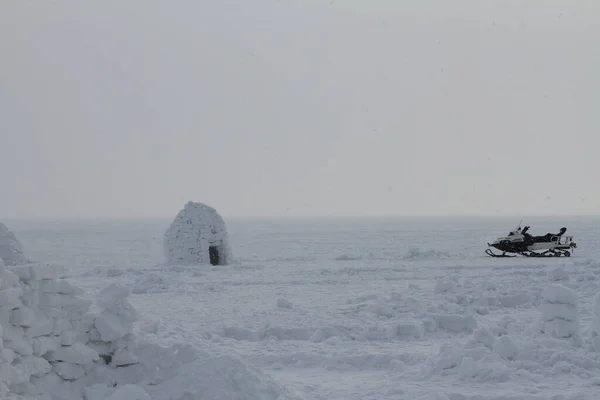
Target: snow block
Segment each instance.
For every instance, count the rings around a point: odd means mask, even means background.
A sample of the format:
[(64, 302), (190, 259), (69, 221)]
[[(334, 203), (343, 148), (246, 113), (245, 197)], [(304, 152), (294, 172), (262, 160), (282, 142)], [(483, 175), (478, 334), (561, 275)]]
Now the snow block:
[(579, 300), (576, 292), (564, 286), (557, 284), (549, 284), (542, 292), (542, 302), (540, 306), (540, 310), (542, 315), (542, 332), (557, 338), (562, 338), (577, 337), (580, 335), (579, 314)]
[(75, 364), (84, 365), (92, 363), (94, 361), (98, 360), (99, 356), (94, 350), (82, 343), (76, 343), (71, 346), (63, 346), (53, 351), (48, 352), (44, 357), (50, 361), (61, 361)]
[(131, 332), (133, 326), (131, 322), (119, 317), (119, 316), (109, 312), (106, 312), (99, 315), (95, 322), (95, 326), (100, 334), (100, 339), (105, 342), (109, 342), (114, 341), (122, 337)]
[(127, 299), (131, 292), (126, 286), (119, 284), (114, 283), (102, 290), (99, 294), (96, 302), (99, 307), (110, 310), (116, 308), (120, 305)]
[(31, 327), (35, 325), (36, 321), (36, 313), (30, 308), (25, 306), (11, 310), (10, 323), (16, 326)]
[(6, 225), (0, 223), (0, 260), (2, 260), (2, 265), (11, 266), (27, 264), (31, 261), (24, 255), (24, 250), (22, 245), (15, 236), (14, 233), (9, 230)]
[(136, 385), (131, 384), (127, 384), (119, 388), (112, 394), (106, 400), (150, 400), (150, 396), (140, 387)]
[(435, 321), (438, 328), (457, 333), (463, 332), (472, 333), (477, 327), (477, 322), (473, 316), (468, 316), (453, 314), (433, 314), (429, 316), (431, 316)]
[(20, 297), (23, 293), (23, 289), (19, 288), (9, 288), (0, 290), (0, 307), (15, 306), (19, 305), (21, 301)]

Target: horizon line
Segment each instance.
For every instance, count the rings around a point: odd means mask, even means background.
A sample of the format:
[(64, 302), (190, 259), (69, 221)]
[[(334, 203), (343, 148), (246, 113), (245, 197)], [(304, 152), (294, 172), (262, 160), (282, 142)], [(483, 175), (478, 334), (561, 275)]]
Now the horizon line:
[[(417, 213), (413, 214), (382, 214), (342, 215), (263, 215), (234, 215), (220, 214), (225, 219), (330, 219), (356, 219), (371, 218), (375, 219), (388, 218), (398, 218), (402, 219), (415, 218), (516, 218), (520, 219), (533, 218), (551, 218), (600, 217), (600, 214), (509, 214), (456, 214), (434, 213)], [(112, 216), (108, 215), (104, 216), (31, 216), (1, 217), (0, 222), (4, 221), (78, 221), (119, 221), (170, 220), (174, 219), (177, 213), (170, 216), (162, 216), (158, 215), (154, 216)]]

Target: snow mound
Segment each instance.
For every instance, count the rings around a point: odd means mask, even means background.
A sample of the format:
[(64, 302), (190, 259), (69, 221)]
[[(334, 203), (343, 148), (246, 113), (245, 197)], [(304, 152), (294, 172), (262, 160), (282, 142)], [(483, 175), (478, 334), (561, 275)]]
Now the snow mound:
[(164, 235), (164, 252), (167, 263), (173, 265), (191, 265), (202, 264), (227, 265), (232, 261), (232, 257), (226, 225), (223, 219), (214, 208), (201, 203), (188, 202), (185, 206), (177, 215), (167, 230)]
[(579, 300), (576, 292), (564, 286), (557, 284), (549, 284), (542, 292), (542, 302), (540, 306), (543, 324), (542, 331), (554, 337), (559, 338), (579, 337), (580, 326), (579, 325)]
[(141, 343), (137, 353), (140, 362), (126, 368), (126, 374), (116, 369), (98, 369), (92, 379), (98, 382), (96, 390), (107, 391), (107, 382), (122, 386), (135, 383), (144, 389), (151, 399), (188, 400), (218, 399), (239, 400), (292, 400), (299, 399), (294, 394), (278, 385), (273, 379), (245, 363), (239, 358), (231, 354), (213, 354), (189, 344), (177, 344), (167, 347), (146, 341)]
[(0, 223), (0, 260), (3, 260), (3, 264), (7, 266), (22, 265), (30, 263), (29, 259), (24, 254), (24, 250), (22, 245), (13, 233), (4, 224)]

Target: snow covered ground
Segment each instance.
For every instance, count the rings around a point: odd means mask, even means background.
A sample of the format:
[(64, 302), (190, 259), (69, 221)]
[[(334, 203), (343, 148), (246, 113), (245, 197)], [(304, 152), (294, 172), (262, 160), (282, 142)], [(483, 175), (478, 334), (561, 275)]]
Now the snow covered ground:
[[(59, 264), (61, 275), (84, 290), (91, 299), (111, 283), (125, 283), (133, 292), (129, 299), (141, 317), (134, 327), (139, 336), (161, 344), (185, 343), (180, 350), (160, 353), (156, 348), (140, 348), (140, 352), (158, 352), (153, 356), (163, 364), (162, 377), (139, 367), (131, 377), (154, 399), (273, 399), (279, 396), (276, 387), (286, 388), (290, 397), (325, 400), (352, 399), (512, 400), (521, 399), (583, 400), (600, 399), (600, 339), (594, 339), (594, 325), (600, 330), (600, 305), (595, 315), (596, 296), (600, 291), (600, 218), (526, 219), (533, 235), (555, 232), (565, 225), (579, 246), (572, 258), (546, 259), (491, 259), (484, 254), (486, 241), (505, 234), (520, 221), (512, 219), (348, 219), (226, 220), (235, 263), (211, 268), (163, 267), (162, 236), (171, 221), (121, 221), (87, 222), (45, 221), (4, 221), (19, 238), (29, 259)], [(229, 378), (250, 373), (254, 378), (244, 381)]]

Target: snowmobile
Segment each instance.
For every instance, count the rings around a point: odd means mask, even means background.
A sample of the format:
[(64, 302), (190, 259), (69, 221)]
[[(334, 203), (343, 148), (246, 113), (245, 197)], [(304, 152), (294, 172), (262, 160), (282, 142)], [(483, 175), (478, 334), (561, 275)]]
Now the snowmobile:
[[(557, 234), (551, 233), (540, 236), (533, 236), (527, 232), (531, 226), (525, 226), (522, 230), (520, 222), (516, 229), (509, 232), (507, 236), (498, 238), (487, 245), (503, 252), (500, 254), (496, 254), (490, 249), (486, 249), (485, 253), (492, 257), (515, 257), (519, 255), (527, 257), (569, 257), (577, 246), (572, 236), (564, 236), (567, 228), (563, 226)], [(513, 255), (505, 253), (512, 253)]]

